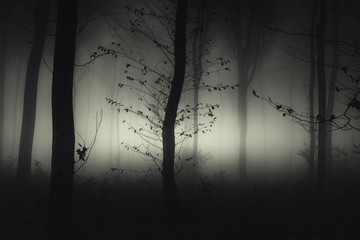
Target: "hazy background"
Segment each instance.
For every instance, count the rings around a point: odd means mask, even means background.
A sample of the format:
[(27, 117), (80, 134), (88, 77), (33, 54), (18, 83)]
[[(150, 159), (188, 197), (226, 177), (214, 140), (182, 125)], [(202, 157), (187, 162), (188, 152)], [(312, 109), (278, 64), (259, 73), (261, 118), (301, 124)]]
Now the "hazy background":
[[(293, 107), (299, 112), (308, 112), (308, 99), (309, 63), (298, 58), (306, 59), (309, 55), (308, 48), (309, 38), (275, 31), (270, 47), (264, 57), (260, 60), (261, 64), (249, 88), (248, 99), (248, 136), (247, 149), (249, 178), (251, 183), (272, 182), (280, 185), (304, 180), (307, 173), (307, 163), (298, 153), (305, 149), (309, 142), (308, 132), (288, 117), (284, 117), (272, 107), (251, 94), (252, 88), (260, 95)], [(105, 99), (110, 98), (142, 109), (137, 96), (127, 89), (117, 87), (119, 83), (126, 83), (124, 72), (128, 59), (105, 56), (86, 66), (76, 67), (74, 85), (74, 111), (77, 142), (82, 143), (81, 136), (88, 145), (94, 136), (97, 113), (103, 112), (103, 117), (96, 143), (87, 164), (78, 174), (90, 176), (103, 174), (113, 167), (134, 170), (145, 169), (148, 163), (142, 156), (125, 149), (121, 142), (137, 145), (141, 144), (141, 140), (129, 130), (127, 125), (122, 123), (123, 119), (136, 125), (140, 120), (134, 115), (117, 112)], [(33, 15), (30, 1), (13, 1), (8, 12), (9, 21), (6, 39), (6, 57), (4, 157), (12, 172), (16, 170), (19, 138), (21, 127), (24, 81), (31, 44)], [(205, 160), (201, 170), (208, 175), (224, 170), (227, 181), (237, 180), (238, 170), (238, 148), (239, 144), (237, 106), (237, 90), (231, 90), (216, 92), (201, 91), (200, 102), (220, 104), (220, 108), (214, 111), (217, 120), (210, 132), (199, 134), (199, 153)], [(125, 1), (81, 1), (79, 26), (87, 25), (78, 35), (76, 64), (82, 64), (88, 61), (92, 53), (100, 46), (111, 46), (111, 42), (125, 41), (139, 56), (156, 61), (157, 58), (152, 46), (148, 46), (129, 34), (123, 34), (119, 40), (103, 17), (95, 17), (105, 11), (118, 12), (121, 19), (127, 19), (127, 13), (124, 9)], [(51, 118), (51, 108), (52, 54), (54, 46), (54, 37), (48, 36), (44, 51), (39, 80), (35, 132), (32, 159), (40, 161), (46, 173), (49, 173), (50, 166), (52, 133)], [(211, 41), (210, 54), (214, 57), (221, 56), (230, 60), (229, 71), (223, 71), (203, 77), (202, 81), (213, 83), (237, 84), (237, 65), (234, 57), (220, 4), (228, 4), (219, 1), (212, 10), (218, 10), (215, 20), (210, 26), (208, 37)], [(293, 33), (308, 30), (311, 8), (308, 1), (282, 1), (280, 9), (284, 19), (275, 27)], [(333, 132), (333, 147), (344, 152), (346, 155), (334, 152), (336, 163), (340, 168), (344, 166), (355, 170), (359, 165), (351, 162), (359, 157), (353, 153), (353, 144), (359, 143), (359, 131), (338, 131)], [(349, 34), (358, 35), (359, 32), (353, 32), (355, 22), (351, 15), (351, 6), (344, 3), (341, 7), (341, 33), (344, 38)], [(336, 95), (335, 110), (340, 111), (344, 108), (342, 92)], [(184, 142), (184, 155), (192, 153), (192, 138)], [(185, 103), (193, 96), (191, 91), (183, 95), (180, 105)], [(348, 76), (339, 71), (338, 77), (339, 81), (347, 81)], [(54, 23), (50, 23), (49, 33), (54, 32)], [(342, 62), (347, 62), (346, 57), (342, 57)]]

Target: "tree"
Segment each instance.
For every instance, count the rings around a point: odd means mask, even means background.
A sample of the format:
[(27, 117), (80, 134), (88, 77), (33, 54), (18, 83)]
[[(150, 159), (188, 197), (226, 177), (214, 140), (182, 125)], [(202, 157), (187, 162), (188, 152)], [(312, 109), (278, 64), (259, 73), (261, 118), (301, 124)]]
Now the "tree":
[(317, 57), (317, 61), (316, 68), (317, 66), (318, 89), (318, 124), (319, 126), (318, 149), (317, 188), (322, 190), (324, 186), (326, 166), (326, 116), (326, 85), (325, 62), (325, 34), (327, 22), (326, 4), (326, 0), (319, 0), (319, 22), (316, 28), (316, 43)]
[[(186, 51), (186, 25), (186, 21), (177, 17), (183, 18), (182, 14), (187, 12), (182, 2), (178, 7), (171, 2), (159, 1), (154, 5), (146, 4), (146, 8), (142, 7), (133, 8), (127, 5), (125, 7), (134, 16), (129, 21), (130, 27), (113, 18), (111, 19), (111, 29), (115, 29), (120, 26), (122, 40), (125, 34), (131, 34), (132, 40), (143, 36), (141, 43), (146, 45), (146, 49), (151, 49), (151, 54), (146, 55), (140, 51), (142, 57), (138, 57), (139, 51), (127, 50), (129, 45), (125, 43), (113, 43), (111, 48), (99, 46), (98, 51), (93, 54), (92, 59), (107, 53), (115, 57), (123, 57), (127, 59), (124, 72), (126, 76), (125, 82), (119, 83), (118, 87), (130, 90), (140, 103), (141, 107), (135, 107), (126, 103), (107, 98), (108, 103), (114, 106), (119, 113), (129, 113), (137, 115), (139, 120), (135, 123), (124, 120), (123, 123), (128, 125), (128, 129), (138, 136), (143, 143), (137, 145), (125, 144), (125, 149), (133, 151), (151, 159), (154, 164), (149, 170), (161, 171), (166, 201), (169, 207), (177, 206), (178, 198), (176, 183), (176, 173), (179, 173), (191, 158), (183, 159), (180, 153), (185, 140), (191, 138), (195, 135), (209, 131), (216, 119), (213, 110), (220, 106), (216, 104), (199, 103), (194, 105), (179, 102), (183, 93), (194, 90), (194, 74), (193, 69), (186, 70), (186, 63), (193, 63), (185, 56), (192, 56), (192, 51)], [(207, 65), (203, 65), (201, 70), (207, 75), (221, 70), (213, 69), (218, 65), (224, 70), (228, 70), (229, 61), (221, 57), (211, 61), (207, 59)], [(225, 90), (229, 88), (235, 89), (236, 86), (221, 84), (210, 86), (203, 81), (198, 88), (208, 90), (209, 92)], [(201, 122), (196, 129), (193, 124), (194, 111), (198, 112), (197, 116), (212, 118), (207, 122)], [(122, 172), (125, 169), (116, 169)]]
[(164, 119), (162, 132), (163, 142), (163, 158), (162, 171), (164, 192), (167, 203), (172, 207), (177, 205), (178, 199), (178, 194), (175, 179), (174, 169), (175, 149), (175, 127), (178, 108), (185, 77), (186, 55), (186, 22), (187, 0), (178, 0), (178, 4), (176, 14), (175, 36), (174, 43), (175, 60), (173, 80), (172, 79), (170, 93), (166, 107), (165, 115)]
[(65, 239), (70, 237), (69, 234), (71, 230), (72, 197), (73, 185), (75, 141), (74, 130), (73, 105), (73, 80), (76, 38), (78, 1), (74, 0), (60, 0), (58, 6), (58, 11), (56, 31), (53, 71), (52, 100), (53, 143), (52, 148), (50, 189), (49, 208), (49, 239)]
[[(310, 118), (314, 118), (314, 88), (316, 76), (315, 77), (316, 71), (316, 62), (315, 57), (316, 59), (315, 40), (315, 25), (317, 16), (318, 8), (318, 3), (319, 2), (315, 1), (313, 10), (311, 18), (310, 31), (310, 68), (309, 91), (309, 114)], [(309, 169), (308, 168), (309, 174), (309, 180), (311, 184), (314, 179), (315, 156), (315, 124), (311, 120), (309, 127), (310, 140), (308, 165)]]
[(2, 169), (3, 161), (3, 138), (4, 132), (3, 134), (4, 124), (4, 98), (5, 88), (4, 90), (5, 84), (5, 51), (6, 21), (3, 15), (5, 12), (6, 7), (5, 5), (7, 1), (5, 1), (0, 5), (2, 18), (0, 18), (0, 170)]
[(25, 83), (24, 96), (23, 112), (21, 132), (19, 151), (18, 159), (17, 180), (21, 183), (28, 183), (31, 175), (31, 161), (32, 149), (34, 134), (36, 111), (36, 105), (38, 80), (43, 50), (46, 38), (46, 34), (50, 12), (51, 1), (43, 0), (35, 0), (35, 28), (32, 46), (27, 68)]
[[(358, 79), (351, 74), (349, 74), (346, 66), (340, 67), (340, 51), (346, 56), (357, 57), (355, 52), (358, 47), (356, 43), (346, 41), (339, 39), (339, 4), (337, 0), (332, 1), (333, 7), (331, 39), (326, 39), (327, 15), (326, 2), (319, 1), (315, 2), (311, 18), (310, 33), (291, 33), (284, 31), (281, 32), (292, 35), (309, 37), (310, 43), (310, 59), (306, 60), (296, 56), (299, 60), (310, 63), (310, 69), (309, 100), (310, 109), (309, 114), (301, 113), (291, 107), (273, 101), (269, 98), (265, 99), (259, 96), (255, 93), (254, 95), (263, 99), (279, 111), (283, 112), (283, 116), (290, 116), (301, 125), (310, 132), (310, 144), (309, 155), (304, 155), (309, 161), (309, 179), (311, 183), (313, 180), (316, 166), (317, 174), (316, 185), (318, 190), (323, 191), (326, 183), (330, 187), (329, 181), (335, 177), (332, 171), (333, 164), (332, 149), (332, 134), (334, 130), (360, 130), (354, 123), (357, 117), (352, 114), (352, 109), (357, 109), (357, 97), (359, 93), (357, 85)], [(335, 101), (335, 94), (341, 92), (347, 93), (345, 96), (345, 107), (340, 113), (335, 115), (334, 111)], [(314, 88), (316, 80), (318, 81), (318, 114), (314, 114)], [(351, 83), (338, 82), (337, 76), (340, 69), (351, 79)], [(332, 55), (332, 62), (327, 64), (325, 55), (330, 54), (326, 49), (326, 44), (331, 45)], [(315, 165), (315, 141), (317, 135), (318, 137), (318, 160)], [(326, 68), (330, 69), (329, 87), (327, 89), (326, 76)]]
[(246, 150), (247, 132), (247, 96), (249, 87), (260, 65), (261, 59), (266, 51), (269, 47), (272, 34), (263, 27), (278, 20), (274, 13), (272, 2), (257, 0), (259, 1), (241, 1), (235, 5), (229, 4), (227, 19), (231, 27), (232, 33), (232, 46), (234, 50), (234, 56), (237, 61), (238, 81), (239, 86), (238, 91), (238, 104), (239, 128), (240, 143), (239, 150), (239, 170), (240, 184), (245, 185), (247, 180), (247, 154)]
[[(332, 31), (332, 37), (333, 41), (332, 48), (333, 61), (331, 69), (329, 85), (327, 97), (327, 101), (326, 112), (327, 116), (326, 117), (328, 120), (333, 115), (335, 102), (335, 98), (337, 79), (339, 62), (340, 54), (339, 47), (337, 43), (338, 41), (338, 31), (339, 9), (339, 0), (334, 0), (333, 3)], [(332, 147), (332, 124), (327, 122), (326, 129), (327, 134), (326, 139), (326, 155), (327, 173), (331, 175), (333, 166)]]
[[(204, 53), (207, 39), (206, 40), (208, 24), (209, 20), (208, 11), (205, 6), (204, 2), (200, 1), (195, 7), (196, 11), (195, 24), (195, 28), (193, 32), (192, 49), (193, 53), (192, 58), (192, 62), (194, 74), (194, 106), (197, 106), (199, 103), (199, 94), (200, 86), (202, 75), (202, 62), (204, 57)], [(198, 156), (198, 135), (195, 133), (193, 141), (193, 163), (197, 166)], [(194, 129), (198, 129), (198, 123), (199, 125), (198, 116), (198, 111), (197, 107), (194, 111)]]

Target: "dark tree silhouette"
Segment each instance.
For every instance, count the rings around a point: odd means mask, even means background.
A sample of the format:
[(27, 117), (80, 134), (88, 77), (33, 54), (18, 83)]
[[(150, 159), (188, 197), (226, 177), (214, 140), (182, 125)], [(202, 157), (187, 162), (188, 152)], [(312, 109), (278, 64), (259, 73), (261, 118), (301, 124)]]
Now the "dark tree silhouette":
[[(326, 2), (318, 1), (314, 2), (314, 8), (312, 13), (309, 33), (291, 33), (284, 31), (281, 32), (292, 35), (299, 35), (308, 37), (310, 41), (310, 60), (305, 60), (294, 55), (298, 59), (310, 63), (309, 100), (309, 114), (299, 113), (291, 107), (272, 101), (270, 98), (266, 99), (254, 94), (256, 97), (260, 97), (286, 116), (290, 116), (307, 130), (308, 128), (310, 135), (310, 144), (309, 155), (303, 155), (309, 162), (309, 181), (313, 184), (315, 172), (315, 168), (317, 174), (316, 185), (319, 191), (323, 190), (325, 182), (330, 186), (329, 181), (335, 176), (332, 172), (333, 165), (332, 148), (332, 134), (334, 130), (359, 130), (354, 124), (355, 117), (351, 114), (351, 109), (357, 107), (358, 86), (355, 86), (359, 81), (352, 76), (348, 74), (346, 66), (341, 68), (355, 85), (352, 86), (347, 83), (338, 83), (337, 78), (338, 72), (340, 68), (340, 51), (353, 57), (357, 54), (349, 53), (347, 49), (357, 49), (358, 45), (348, 42), (339, 40), (339, 4), (337, 0), (333, 0), (332, 5), (333, 11), (331, 29), (331, 39), (326, 39), (327, 15)], [(348, 92), (347, 96), (348, 100), (347, 105), (340, 114), (334, 115), (335, 98), (335, 94), (341, 91)], [(332, 50), (332, 64), (326, 64), (326, 44), (331, 44)], [(315, 102), (314, 95), (316, 79), (318, 83), (318, 114), (314, 114)], [(326, 68), (330, 68), (329, 86), (327, 89), (326, 76)], [(318, 161), (315, 161), (316, 143), (316, 136), (318, 136), (318, 147), (317, 149)]]
[(324, 182), (326, 166), (326, 102), (326, 85), (325, 62), (325, 34), (327, 23), (326, 0), (319, 0), (319, 22), (316, 28), (316, 40), (317, 58), (317, 62), (318, 94), (318, 114), (319, 126), (318, 149), (317, 188), (321, 190), (324, 186)]
[(186, 55), (186, 22), (187, 0), (178, 0), (178, 4), (176, 12), (175, 38), (174, 41), (175, 61), (174, 70), (174, 76), (171, 85), (171, 89), (166, 108), (162, 131), (163, 143), (163, 165), (162, 172), (164, 192), (167, 203), (172, 207), (177, 205), (178, 201), (178, 194), (175, 179), (174, 169), (175, 151), (175, 124), (177, 115), (177, 111), (181, 95), (185, 77)]
[[(112, 43), (116, 50), (101, 46), (97, 47), (100, 53), (96, 52), (90, 57), (95, 58), (104, 54), (109, 54), (115, 57), (124, 57), (131, 62), (125, 64), (126, 83), (118, 83), (119, 87), (128, 89), (137, 95), (142, 107), (138, 109), (132, 106), (107, 98), (108, 103), (117, 107), (118, 112), (135, 114), (146, 123), (139, 127), (135, 127), (133, 123), (124, 120), (123, 123), (129, 125), (129, 130), (141, 138), (146, 144), (134, 145), (125, 144), (125, 149), (139, 153), (153, 160), (156, 169), (150, 167), (149, 171), (154, 170), (161, 170), (166, 200), (169, 206), (175, 205), (178, 200), (175, 179), (175, 169), (180, 172), (186, 160), (190, 160), (192, 158), (182, 159), (180, 151), (185, 140), (199, 133), (204, 133), (210, 130), (216, 119), (212, 111), (220, 106), (216, 104), (207, 104), (199, 103), (195, 107), (188, 104), (179, 106), (180, 99), (183, 92), (194, 90), (194, 75), (192, 70), (185, 72), (186, 64), (186, 36), (181, 36), (186, 21), (182, 18), (178, 21), (177, 17), (184, 18), (180, 15), (187, 12), (181, 4), (175, 12), (176, 6), (159, 0), (160, 6), (146, 5), (146, 8), (132, 8), (126, 4), (125, 9), (134, 14), (135, 18), (131, 19), (129, 27), (117, 21), (117, 26), (139, 36), (145, 37), (160, 54), (157, 64), (147, 62), (145, 58), (138, 58), (135, 51), (126, 51), (122, 43)], [(221, 66), (225, 71), (229, 62), (220, 57), (212, 61), (208, 60), (208, 64), (201, 69), (208, 75), (219, 70), (214, 70), (214, 66)], [(202, 82), (198, 89), (205, 89), (210, 92), (225, 90), (229, 88), (235, 89), (236, 86), (232, 86), (221, 84), (211, 86)], [(213, 118), (208, 122), (199, 123), (198, 129), (186, 124), (188, 120), (192, 121), (196, 109), (199, 116)], [(159, 152), (154, 152), (154, 149), (163, 153), (162, 160)], [(158, 24), (151, 25), (151, 20)], [(124, 169), (113, 169), (112, 170), (124, 171)], [(178, 56), (183, 53), (185, 56)], [(175, 133), (175, 128), (179, 129)], [(178, 13), (181, 9), (182, 13)], [(176, 145), (177, 149), (175, 154)]]
[(75, 141), (74, 130), (73, 107), (73, 78), (75, 53), (78, 0), (60, 0), (58, 6), (58, 10), (53, 71), (52, 100), (53, 145), (52, 146), (51, 173), (50, 198), (49, 203), (49, 239), (67, 239), (72, 237), (69, 235), (71, 228), (73, 179), (74, 169), (74, 147)]
[[(315, 107), (314, 100), (314, 88), (316, 76), (315, 77), (316, 71), (316, 62), (315, 57), (316, 59), (315, 34), (315, 26), (317, 17), (318, 7), (318, 3), (316, 0), (314, 3), (314, 7), (311, 18), (310, 29), (310, 68), (309, 91), (309, 112), (310, 118), (314, 118), (314, 105)], [(314, 180), (315, 155), (315, 124), (311, 120), (309, 127), (310, 140), (308, 165), (309, 167), (309, 180), (311, 184)]]
[(43, 50), (45, 44), (47, 27), (48, 25), (48, 20), (50, 13), (50, 9), (51, 1), (43, 0), (35, 0), (35, 25), (34, 34), (31, 51), (28, 63), (25, 82), (24, 97), (23, 112), (20, 142), (18, 159), (17, 180), (21, 183), (27, 183), (30, 181), (31, 171), (31, 161), (35, 124), (38, 80)]
[[(331, 69), (327, 98), (326, 115), (326, 119), (330, 119), (334, 112), (335, 98), (337, 79), (339, 62), (340, 60), (340, 52), (338, 44), (338, 32), (339, 10), (339, 0), (333, 0), (332, 3), (333, 3), (332, 30), (332, 36), (333, 40), (332, 49), (333, 61)], [(332, 124), (327, 122), (326, 129), (327, 134), (326, 139), (326, 159), (327, 169), (326, 168), (327, 174), (332, 175), (333, 162), (332, 149)]]
[(6, 5), (7, 1), (4, 1), (0, 6), (0, 14), (1, 12), (0, 21), (0, 171), (2, 168), (4, 163), (3, 162), (3, 153), (4, 125), (4, 104), (5, 99), (4, 95), (5, 91), (4, 87), (5, 83), (5, 51), (6, 21), (4, 17), (5, 9), (7, 9), (5, 3)]

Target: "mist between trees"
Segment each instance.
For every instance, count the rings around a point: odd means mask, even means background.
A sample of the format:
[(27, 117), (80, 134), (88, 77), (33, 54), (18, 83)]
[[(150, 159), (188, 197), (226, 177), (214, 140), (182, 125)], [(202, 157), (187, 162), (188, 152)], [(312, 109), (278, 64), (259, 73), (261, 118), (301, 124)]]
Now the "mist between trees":
[[(0, 67), (0, 166), (3, 180), (22, 192), (39, 184), (49, 186), (49, 193), (43, 189), (38, 191), (46, 195), (46, 217), (49, 221), (43, 224), (48, 240), (69, 236), (74, 229), (71, 220), (80, 205), (78, 200), (93, 191), (114, 207), (110, 195), (126, 197), (146, 195), (163, 208), (165, 217), (172, 220), (180, 218), (181, 211), (208, 199), (233, 206), (237, 200), (242, 203), (266, 196), (273, 198), (285, 199), (291, 195), (310, 194), (306, 201), (322, 201), (330, 196), (343, 201), (359, 190), (359, 73), (358, 59), (359, 37), (357, 11), (360, 7), (356, 1), (321, 0), (288, 2), (279, 0), (234, 1), (170, 0), (132, 1), (58, 1), (35, 0), (31, 2), (1, 2)], [(106, 218), (113, 214), (109, 209)]]

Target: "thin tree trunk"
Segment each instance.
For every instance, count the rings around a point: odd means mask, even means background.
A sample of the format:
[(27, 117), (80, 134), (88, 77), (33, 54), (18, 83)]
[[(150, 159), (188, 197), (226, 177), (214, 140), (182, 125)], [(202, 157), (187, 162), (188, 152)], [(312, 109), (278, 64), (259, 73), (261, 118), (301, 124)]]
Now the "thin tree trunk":
[[(237, 61), (238, 81), (239, 85), (238, 96), (238, 105), (239, 135), (239, 184), (246, 187), (247, 181), (247, 151), (246, 147), (247, 143), (247, 94), (249, 86), (253, 79), (259, 67), (260, 62), (266, 49), (268, 49), (271, 38), (271, 34), (268, 33), (256, 23), (264, 17), (257, 8), (261, 6), (251, 1), (247, 2), (234, 4), (229, 11), (229, 17), (231, 21), (232, 28), (234, 29), (233, 43), (234, 55)], [(265, 18), (269, 21), (276, 21), (276, 18)], [(269, 7), (268, 11), (272, 11)], [(245, 14), (249, 17), (244, 17)]]
[[(268, 167), (267, 153), (267, 132), (267, 127), (266, 125), (267, 121), (266, 110), (265, 101), (262, 101), (262, 116), (263, 134), (263, 177), (265, 182), (267, 182)], [(264, 89), (262, 90), (263, 94), (265, 95)]]
[[(121, 162), (120, 155), (121, 151), (120, 148), (121, 144), (120, 137), (120, 114), (118, 111), (116, 114), (116, 136), (117, 142), (116, 140), (117, 151), (116, 164), (117, 168), (120, 168), (120, 160)], [(119, 91), (116, 91), (116, 99), (119, 99)], [(121, 100), (122, 102), (122, 99)]]
[(239, 129), (240, 138), (239, 157), (239, 169), (240, 185), (244, 187), (247, 183), (247, 153), (246, 149), (247, 141), (247, 86), (243, 84), (240, 83), (239, 89), (238, 92), (238, 114), (240, 122)]
[(320, 21), (318, 25), (316, 30), (317, 40), (317, 49), (318, 57), (317, 55), (318, 85), (319, 90), (318, 99), (318, 107), (319, 111), (318, 118), (319, 129), (318, 158), (318, 165), (317, 186), (318, 190), (323, 190), (325, 182), (326, 164), (326, 108), (326, 86), (325, 63), (325, 44), (324, 40), (327, 21), (326, 6), (326, 0), (320, 0), (319, 11), (320, 9)]
[(116, 135), (117, 139), (116, 144), (117, 148), (116, 167), (119, 168), (120, 168), (120, 160), (121, 162), (120, 155), (120, 148), (121, 144), (120, 137), (120, 120), (119, 116), (120, 118), (120, 113), (117, 113), (116, 116)]
[[(311, 119), (315, 118), (314, 117), (314, 90), (316, 70), (316, 64), (315, 62), (316, 56), (315, 34), (315, 23), (317, 16), (318, 7), (318, 3), (316, 0), (313, 12), (311, 22), (311, 26), (310, 35), (311, 33), (310, 42), (310, 71), (309, 94), (309, 114)], [(309, 130), (310, 136), (309, 157), (308, 161), (309, 180), (310, 184), (314, 183), (314, 178), (315, 156), (315, 124), (311, 120)]]
[[(289, 166), (288, 173), (289, 177), (288, 180), (291, 180), (292, 176), (293, 160), (294, 136), (294, 130), (293, 121), (291, 121), (289, 122), (290, 132), (290, 138), (289, 145), (290, 143), (289, 156)], [(290, 88), (290, 107), (293, 108), (293, 97), (295, 78), (295, 70), (294, 61), (292, 64), (292, 72)]]
[[(18, 113), (17, 109), (18, 107), (18, 103), (20, 84), (21, 80), (20, 80), (22, 76), (21, 71), (18, 71), (17, 74), (16, 78), (15, 91), (13, 103), (13, 113), (12, 120), (13, 118), (12, 131), (12, 135), (11, 152), (11, 156), (14, 157), (15, 157), (16, 153), (16, 147), (15, 149), (18, 140), (17, 137), (17, 127), (18, 129), (17, 122), (17, 117)], [(19, 69), (22, 69), (22, 63), (24, 59), (22, 57), (19, 61), (18, 66)]]
[[(254, 26), (254, 23), (251, 19), (246, 26), (246, 32), (247, 36), (244, 42), (240, 43), (242, 38), (241, 33), (237, 32), (236, 34), (238, 43), (237, 47), (238, 69), (238, 80), (239, 84), (238, 97), (238, 114), (240, 123), (239, 124), (239, 134), (240, 138), (239, 153), (239, 176), (240, 186), (246, 186), (247, 182), (247, 133), (247, 94), (249, 85), (253, 78), (256, 70), (258, 61), (259, 53), (259, 48), (258, 43), (254, 43), (254, 38), (260, 41), (257, 31)], [(254, 18), (255, 13), (255, 9), (251, 8), (250, 15), (250, 19)]]
[(30, 182), (31, 171), (32, 151), (34, 134), (36, 113), (36, 106), (37, 94), (38, 80), (43, 50), (45, 44), (48, 21), (50, 10), (51, 1), (42, 0), (35, 1), (37, 11), (35, 14), (35, 32), (32, 46), (27, 68), (25, 83), (24, 94), (23, 114), (18, 158), (17, 179), (19, 183), (24, 184)]
[[(3, 160), (3, 149), (4, 129), (4, 114), (5, 88), (5, 43), (6, 23), (4, 19), (5, 18), (0, 19), (0, 71), (0, 171), (4, 165)], [(5, 3), (4, 3), (0, 6), (2, 9), (0, 13), (5, 13), (6, 6)]]
[[(330, 119), (333, 114), (334, 108), (336, 86), (338, 70), (339, 62), (339, 51), (337, 43), (338, 35), (338, 0), (335, 0), (333, 8), (334, 8), (332, 22), (333, 22), (332, 31), (332, 36), (334, 41), (333, 46), (333, 65), (331, 70), (329, 86), (327, 101), (327, 110), (326, 108), (327, 115), (327, 119)], [(327, 135), (326, 142), (326, 155), (327, 173), (331, 175), (332, 173), (333, 162), (332, 151), (332, 125), (329, 121), (326, 126), (327, 127), (326, 131)]]
[[(109, 165), (109, 169), (113, 167), (113, 144), (114, 122), (114, 111), (111, 111), (110, 117), (110, 121), (109, 136), (110, 141), (109, 144)], [(114, 95), (112, 92), (112, 100)]]
[(195, 83), (194, 96), (194, 124), (194, 131), (195, 131), (193, 143), (193, 163), (196, 164), (198, 163), (198, 134), (199, 130), (198, 119), (198, 107), (197, 109), (199, 102), (199, 84)]
[(74, 152), (75, 144), (74, 127), (73, 104), (73, 79), (76, 37), (78, 0), (60, 0), (58, 6), (58, 12), (56, 32), (52, 94), (53, 138), (51, 166), (51, 178), (49, 208), (49, 234), (48, 239), (71, 239), (71, 232), (73, 179), (74, 169)]
[(178, 4), (176, 14), (175, 38), (174, 42), (175, 54), (175, 66), (171, 89), (166, 109), (162, 132), (163, 148), (163, 153), (162, 176), (165, 199), (167, 206), (172, 209), (178, 205), (179, 201), (174, 171), (175, 145), (175, 137), (174, 132), (178, 106), (180, 100), (185, 74), (186, 50), (186, 22), (187, 0), (178, 0)]
[(198, 115), (199, 93), (199, 88), (202, 76), (202, 62), (205, 45), (205, 39), (207, 31), (205, 19), (205, 11), (203, 6), (199, 6), (197, 10), (197, 14), (196, 27), (194, 35), (194, 38), (192, 46), (193, 50), (193, 59), (194, 83), (194, 130), (196, 134), (194, 134), (193, 151), (193, 163), (195, 167), (197, 167), (198, 161), (198, 127), (199, 129), (198, 120)]

